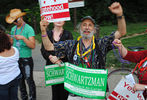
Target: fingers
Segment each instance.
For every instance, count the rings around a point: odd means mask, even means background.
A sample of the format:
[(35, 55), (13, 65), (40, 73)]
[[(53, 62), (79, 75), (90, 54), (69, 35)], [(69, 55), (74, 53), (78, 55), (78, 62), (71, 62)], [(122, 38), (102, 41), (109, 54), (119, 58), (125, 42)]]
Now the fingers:
[(45, 19), (44, 18), (44, 16), (41, 16), (41, 20)]
[(16, 35), (14, 35), (14, 37), (17, 41), (18, 40), (18, 36)]
[(136, 92), (137, 91), (136, 87), (134, 85), (133, 90)]
[(62, 61), (55, 56), (51, 55), (50, 54), (49, 58), (52, 63), (60, 65), (59, 66), (59, 67), (63, 66), (61, 64)]
[(115, 39), (112, 43), (117, 47), (121, 47), (122, 45), (121, 41), (119, 39)]
[(41, 20), (40, 24), (43, 25), (48, 26), (49, 24), (49, 22), (45, 19), (44, 15), (41, 19)]
[(59, 60), (56, 56), (50, 55), (49, 58), (52, 63), (57, 63)]
[(113, 42), (113, 44), (121, 44), (121, 41), (119, 39), (115, 39)]
[(40, 28), (42, 32), (46, 31), (47, 27), (49, 24), (49, 23), (45, 18), (45, 16), (41, 16), (40, 27)]
[(120, 4), (119, 2), (115, 2), (113, 3), (107, 8), (112, 9), (113, 9), (121, 5)]

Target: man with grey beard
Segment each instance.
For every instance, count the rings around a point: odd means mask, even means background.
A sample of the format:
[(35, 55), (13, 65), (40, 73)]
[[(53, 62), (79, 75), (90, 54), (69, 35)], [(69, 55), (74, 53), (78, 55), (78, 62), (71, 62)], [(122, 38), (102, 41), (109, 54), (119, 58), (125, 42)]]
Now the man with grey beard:
[[(79, 25), (79, 33), (82, 35), (76, 40), (69, 40), (62, 42), (52, 44), (48, 38), (46, 34), (47, 34), (46, 29), (49, 24), (43, 17), (41, 21), (40, 20), (40, 25), (42, 36), (42, 41), (45, 48), (45, 49), (50, 51), (54, 50), (56, 55), (59, 58), (63, 58), (61, 57), (67, 56), (68, 59), (70, 63), (74, 64), (80, 67), (98, 69), (105, 69), (105, 65), (106, 57), (107, 52), (111, 50), (112, 49), (111, 45), (114, 39), (118, 39), (124, 35), (126, 34), (126, 24), (125, 19), (123, 14), (123, 10), (120, 4), (121, 3), (115, 2), (109, 7), (109, 9), (112, 13), (116, 15), (117, 20), (118, 24), (118, 31), (117, 29), (114, 33), (113, 31), (109, 36), (102, 37), (104, 38), (99, 38), (95, 39), (94, 34), (95, 32), (96, 34), (96, 25), (95, 21), (92, 17), (88, 16), (85, 17), (81, 19), (81, 23)], [(80, 99), (82, 98), (78, 96), (69, 96), (68, 100), (89, 100), (89, 98)], [(55, 57), (56, 58), (52, 59), (55, 63), (56, 61), (54, 60), (59, 60)]]

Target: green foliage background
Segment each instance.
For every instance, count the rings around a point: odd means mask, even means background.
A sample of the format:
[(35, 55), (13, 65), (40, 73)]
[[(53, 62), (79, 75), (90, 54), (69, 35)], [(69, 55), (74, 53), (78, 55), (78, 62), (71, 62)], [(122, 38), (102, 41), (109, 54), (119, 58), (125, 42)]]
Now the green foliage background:
[[(84, 7), (76, 8), (77, 14), (77, 22), (79, 22), (82, 17), (88, 15), (92, 16), (96, 21), (97, 23), (98, 24), (102, 26), (103, 25), (109, 25), (116, 24), (116, 16), (111, 13), (108, 8), (108, 6), (110, 6), (112, 2), (116, 2), (114, 1), (120, 2), (123, 8), (125, 17), (127, 22), (131, 23), (142, 22), (147, 22), (147, 0), (109, 0), (85, 0), (85, 5)], [(27, 22), (34, 27), (36, 34), (40, 33), (39, 25), (40, 17), (40, 12), (39, 7), (38, 0), (1, 0), (0, 13), (0, 24), (4, 25), (8, 29), (10, 29), (11, 25), (8, 25), (5, 21), (5, 16), (9, 13), (10, 9), (17, 8), (19, 8), (28, 13), (26, 17), (25, 16), (25, 21)], [(71, 24), (73, 24), (74, 20), (74, 9), (70, 9), (71, 19)]]

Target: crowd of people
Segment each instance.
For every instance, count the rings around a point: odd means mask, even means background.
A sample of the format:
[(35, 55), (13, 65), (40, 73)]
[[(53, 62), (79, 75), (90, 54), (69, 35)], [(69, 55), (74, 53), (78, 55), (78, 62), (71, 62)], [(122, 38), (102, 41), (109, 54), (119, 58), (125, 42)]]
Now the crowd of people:
[[(90, 16), (86, 16), (81, 19), (81, 23), (78, 26), (78, 31), (80, 35), (77, 40), (73, 40), (73, 37), (71, 33), (63, 28), (65, 21), (55, 22), (53, 24), (53, 29), (47, 29), (50, 24), (44, 17), (41, 18), (40, 25), (42, 41), (42, 45), (40, 50), (42, 55), (46, 61), (46, 65), (56, 64), (60, 64), (62, 62), (69, 62), (80, 67), (95, 69), (105, 69), (106, 56), (109, 51), (113, 49), (111, 45), (113, 42), (116, 47), (118, 47), (121, 52), (123, 59), (133, 62), (138, 63), (147, 58), (147, 50), (140, 51), (136, 52), (132, 51), (128, 51), (121, 42), (120, 38), (126, 34), (126, 25), (125, 18), (123, 12), (122, 6), (118, 2), (114, 2), (109, 6), (109, 10), (116, 15), (118, 25), (117, 30), (113, 32), (109, 35), (101, 38), (97, 37), (96, 39), (95, 35), (97, 32), (97, 26), (95, 20)], [(21, 99), (24, 100), (36, 100), (36, 86), (33, 77), (33, 72), (34, 64), (32, 56), (32, 51), (35, 47), (35, 34), (33, 29), (30, 25), (25, 22), (23, 18), (26, 14), (19, 9), (12, 9), (6, 17), (6, 22), (10, 24), (14, 24), (9, 35), (5, 34), (5, 28), (2, 26), (0, 26), (0, 57), (1, 61), (0, 63), (1, 67), (0, 68), (0, 97), (4, 100), (18, 100), (18, 87), (20, 87)], [(92, 99), (83, 97), (70, 93), (64, 89), (64, 84), (52, 85), (52, 100), (94, 100)], [(139, 70), (140, 74), (145, 70), (144, 75), (139, 77), (139, 85), (138, 83), (134, 85), (134, 91), (140, 90), (144, 91), (144, 97), (147, 98), (147, 92), (145, 91), (147, 88), (147, 60), (144, 65), (144, 70)], [(29, 94), (28, 96), (25, 80), (26, 80), (29, 90)]]

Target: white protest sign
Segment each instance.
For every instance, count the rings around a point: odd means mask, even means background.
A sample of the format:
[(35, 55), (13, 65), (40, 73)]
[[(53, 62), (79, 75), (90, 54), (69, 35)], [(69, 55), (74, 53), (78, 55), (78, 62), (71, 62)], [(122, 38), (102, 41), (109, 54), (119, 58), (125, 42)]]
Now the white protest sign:
[(68, 0), (39, 0), (40, 8), (40, 13), (41, 17), (44, 16), (46, 17), (44, 18), (50, 22), (52, 22), (65, 21), (70, 20), (70, 15), (69, 11)]
[(69, 0), (69, 8), (70, 8), (83, 7), (84, 5), (84, 0)]
[(133, 84), (135, 84), (135, 80), (132, 74), (128, 74), (130, 75), (126, 75), (125, 78), (131, 82)]
[(142, 96), (143, 91), (136, 91), (136, 93), (133, 89), (133, 87), (134, 85), (127, 80), (128, 79), (122, 78), (115, 88), (114, 90), (110, 95), (107, 100), (144, 100), (143, 94)]

